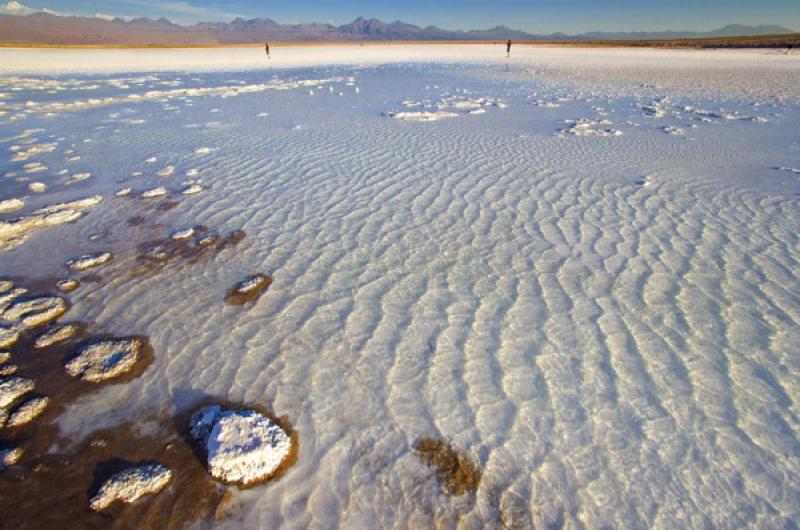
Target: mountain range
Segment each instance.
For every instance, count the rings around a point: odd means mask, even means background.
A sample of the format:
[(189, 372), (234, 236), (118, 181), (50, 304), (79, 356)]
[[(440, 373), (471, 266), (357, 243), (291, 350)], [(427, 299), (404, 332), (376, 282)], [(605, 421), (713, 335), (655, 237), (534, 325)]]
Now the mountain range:
[(322, 23), (282, 24), (268, 18), (243, 19), (237, 18), (229, 22), (207, 22), (184, 26), (176, 24), (166, 19), (137, 18), (130, 20), (87, 17), (61, 16), (40, 12), (28, 15), (0, 15), (0, 44), (99, 45), (196, 45), (261, 43), (266, 42), (419, 41), (454, 41), (515, 40), (645, 40), (688, 39), (741, 36), (754, 36), (793, 33), (790, 29), (775, 25), (750, 26), (742, 25), (730, 25), (707, 32), (673, 31), (653, 32), (594, 32), (572, 35), (562, 33), (546, 34), (533, 34), (501, 26), (485, 30), (454, 31), (432, 26), (421, 27), (398, 21), (390, 23), (360, 17), (350, 23), (338, 26)]

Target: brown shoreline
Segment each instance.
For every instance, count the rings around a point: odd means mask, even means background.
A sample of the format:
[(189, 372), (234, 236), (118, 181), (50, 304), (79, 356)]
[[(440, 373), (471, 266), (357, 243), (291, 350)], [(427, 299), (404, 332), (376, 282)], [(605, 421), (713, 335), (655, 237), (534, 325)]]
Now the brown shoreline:
[[(515, 40), (514, 45), (545, 47), (577, 47), (582, 48), (603, 47), (698, 48), (785, 48), (789, 46), (800, 46), (800, 32), (791, 34), (742, 37), (719, 37), (698, 39), (646, 40)], [(230, 48), (262, 48), (264, 43), (215, 44), (53, 44), (20, 42), (22, 43), (0, 43), (0, 48), (57, 49), (155, 49)], [(270, 42), (270, 47), (349, 46), (355, 47), (399, 45), (468, 45), (479, 46), (504, 44), (501, 40), (465, 41), (389, 41), (334, 41), (320, 42), (316, 41), (302, 42), (280, 41)]]

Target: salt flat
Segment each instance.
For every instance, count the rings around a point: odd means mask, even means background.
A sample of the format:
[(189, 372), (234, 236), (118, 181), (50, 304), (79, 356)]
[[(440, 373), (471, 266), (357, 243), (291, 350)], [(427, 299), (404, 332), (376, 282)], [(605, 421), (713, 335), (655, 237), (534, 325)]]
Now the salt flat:
[[(156, 354), (140, 378), (94, 391), (66, 405), (57, 425), (77, 442), (94, 430), (133, 421), (144, 434), (157, 431), (153, 417), (184, 412), (208, 396), (263, 405), (292, 421), (300, 441), (297, 463), (279, 479), (248, 490), (234, 490), (234, 517), (217, 525), (275, 528), (487, 528), (790, 528), (800, 523), (800, 278), (800, 55), (773, 51), (630, 50), (514, 47), (509, 61), (500, 45), (277, 47), (269, 63), (258, 48), (162, 50), (0, 50), (0, 205), (0, 276), (65, 278), (67, 261), (82, 255), (114, 255), (70, 296), (70, 318), (100, 325), (113, 334), (146, 334)], [(133, 275), (141, 243), (191, 232), (199, 224), (219, 233), (244, 230), (245, 239), (208, 260), (174, 263)], [(443, 438), (473, 457), (483, 473), (475, 495), (450, 496), (412, 448), (421, 437)], [(225, 305), (226, 289), (259, 271), (273, 277), (268, 290), (248, 306)]]

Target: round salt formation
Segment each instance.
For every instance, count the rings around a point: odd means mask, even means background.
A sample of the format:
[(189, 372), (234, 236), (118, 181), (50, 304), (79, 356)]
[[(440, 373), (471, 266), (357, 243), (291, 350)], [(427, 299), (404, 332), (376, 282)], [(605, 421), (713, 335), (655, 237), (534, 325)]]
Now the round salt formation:
[(17, 365), (11, 364), (0, 365), (0, 377), (12, 375), (16, 373), (18, 369)]
[(69, 268), (74, 271), (84, 271), (101, 265), (106, 263), (112, 259), (112, 254), (108, 252), (98, 252), (83, 255), (69, 260), (66, 263)]
[(69, 279), (64, 279), (57, 282), (56, 286), (61, 292), (68, 293), (73, 291), (79, 287), (80, 283), (77, 279), (71, 279), (67, 278)]
[(10, 416), (7, 422), (7, 427), (17, 427), (29, 423), (38, 417), (50, 403), (50, 397), (42, 396), (30, 399), (21, 404)]
[(0, 351), (0, 365), (4, 364), (10, 360), (11, 356), (10, 352), (4, 351)]
[(32, 182), (28, 184), (28, 189), (33, 192), (38, 193), (44, 192), (47, 188), (46, 184), (36, 181), (38, 182)]
[(218, 406), (211, 406), (201, 409), (193, 415), (191, 422), (191, 435), (200, 442), (207, 456), (207, 467), (213, 477), (227, 483), (246, 485), (251, 485), (271, 478), (289, 456), (292, 448), (292, 441), (288, 433), (269, 418), (253, 410), (236, 411), (232, 410), (223, 410)]
[(120, 197), (124, 197), (130, 195), (132, 192), (132, 188), (128, 187), (125, 187), (115, 192), (115, 196)]
[(67, 324), (65, 325), (58, 326), (42, 334), (35, 340), (34, 347), (38, 349), (47, 347), (57, 343), (68, 339), (76, 334), (78, 330), (78, 326), (75, 324)]
[(112, 476), (104, 482), (96, 495), (90, 499), (90, 507), (96, 511), (102, 511), (118, 500), (127, 503), (132, 503), (146, 495), (157, 493), (163, 489), (172, 479), (172, 470), (160, 464), (151, 464), (127, 469)]
[(78, 377), (86, 381), (95, 383), (104, 381), (118, 376), (130, 370), (138, 360), (144, 347), (143, 341), (136, 338), (125, 338), (93, 341), (80, 345), (77, 350), (77, 355), (68, 362), (65, 367), (68, 374), (74, 377)]
[[(34, 328), (45, 324), (61, 316), (67, 311), (68, 307), (66, 303), (62, 298), (45, 296), (13, 301), (2, 313), (1, 317), (3, 321), (19, 324), (26, 328)], [(2, 337), (0, 337), (0, 347), (7, 347), (2, 345)]]

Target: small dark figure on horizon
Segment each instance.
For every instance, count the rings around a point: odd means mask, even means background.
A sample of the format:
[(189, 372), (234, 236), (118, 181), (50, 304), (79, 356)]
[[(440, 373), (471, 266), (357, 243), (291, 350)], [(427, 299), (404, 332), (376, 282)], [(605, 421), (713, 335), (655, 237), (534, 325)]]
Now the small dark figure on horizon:
[(510, 52), (512, 44), (512, 42), (509, 38), (506, 43), (507, 49), (507, 57), (510, 57)]
[(270, 58), (270, 47), (268, 42), (266, 43), (265, 44), (265, 52), (269, 61)]

